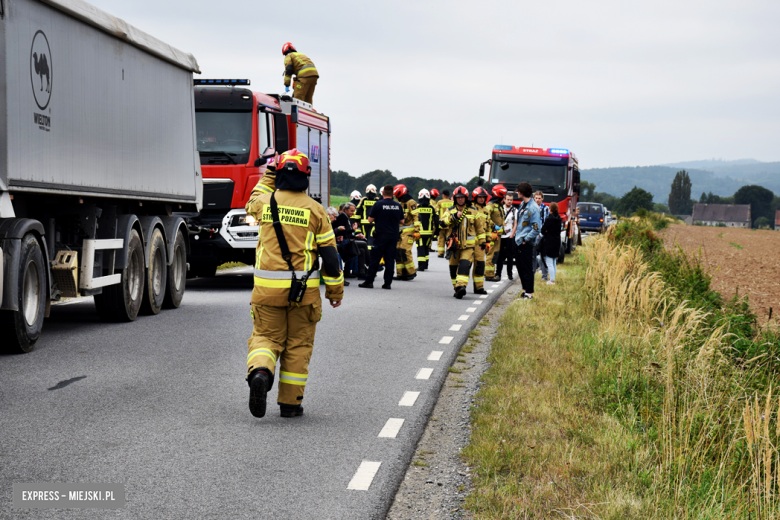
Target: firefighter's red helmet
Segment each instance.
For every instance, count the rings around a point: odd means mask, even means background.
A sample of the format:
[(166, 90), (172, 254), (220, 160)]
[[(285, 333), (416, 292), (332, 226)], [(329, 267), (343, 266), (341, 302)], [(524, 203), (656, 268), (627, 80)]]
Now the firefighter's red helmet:
[(432, 198), (436, 198), (439, 197), (440, 193), (439, 190), (435, 189), (431, 189), (430, 192)]
[(501, 199), (503, 199), (507, 193), (507, 190), (503, 185), (499, 184), (495, 186), (494, 186), (492, 190), (493, 194), (497, 197)]
[(472, 200), (476, 200), (477, 197), (485, 197), (486, 201), (490, 198), (488, 193), (485, 189), (480, 186), (478, 186), (473, 190), (472, 195)]
[(407, 194), (408, 191), (406, 186), (402, 184), (399, 184), (394, 187), (393, 191), (393, 195), (397, 198), (399, 198)]
[(457, 197), (461, 196), (465, 197), (468, 202), (469, 196), (469, 194), (467, 189), (463, 186), (458, 186), (453, 192), (453, 199), (457, 198)]
[(283, 45), (283, 49), (282, 50), (284, 56), (290, 52), (298, 52), (295, 48), (292, 43), (288, 42)]
[(292, 171), (296, 170), (307, 175), (311, 175), (311, 169), (308, 157), (303, 153), (295, 149), (291, 149), (281, 155), (277, 162), (277, 170)]

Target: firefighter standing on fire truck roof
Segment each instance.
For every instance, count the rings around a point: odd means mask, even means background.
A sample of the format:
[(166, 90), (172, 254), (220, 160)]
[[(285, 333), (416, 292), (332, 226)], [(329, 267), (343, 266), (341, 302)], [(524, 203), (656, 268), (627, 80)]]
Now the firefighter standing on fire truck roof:
[(453, 192), (454, 205), (444, 212), (443, 219), (441, 223), (442, 229), (448, 240), (447, 249), (451, 279), (455, 290), (454, 297), (461, 299), (465, 296), (475, 249), (483, 250), (485, 246), (483, 220), (477, 210), (468, 204), (468, 192), (465, 187), (460, 186)]
[(408, 190), (405, 185), (399, 184), (394, 187), (393, 194), (401, 205), (404, 212), (404, 220), (400, 225), (400, 237), (397, 245), (396, 258), (396, 266), (397, 280), (410, 281), (416, 277), (416, 272), (412, 250), (414, 244), (420, 237), (420, 224), (416, 214), (417, 204), (408, 193)]
[(290, 85), (293, 74), (295, 78), (293, 97), (310, 104), (313, 104), (313, 96), (319, 75), (317, 70), (312, 61), (305, 55), (298, 52), (290, 42), (286, 42), (283, 47), (284, 63), (285, 68), (284, 77), (285, 92), (289, 92)]
[(438, 219), (435, 210), (430, 203), (430, 194), (427, 189), (422, 189), (418, 195), (418, 200), (419, 204), (413, 212), (417, 217), (420, 227), (420, 236), (417, 249), (418, 271), (425, 271), (428, 267), (430, 251), (435, 228), (437, 227)]
[(472, 274), (473, 286), (474, 294), (487, 294), (484, 288), (486, 252), (490, 249), (489, 232), (489, 226), (486, 209), (486, 203), (489, 196), (486, 190), (481, 187), (476, 187), (472, 193), (472, 205), (478, 213), (478, 216), (482, 223), (482, 235), (477, 235), (477, 239), (482, 238), (485, 242), (483, 247), (474, 248), (474, 266)]
[[(343, 274), (340, 269), (334, 232), (324, 208), (306, 194), (311, 169), (306, 155), (294, 149), (283, 154), (278, 161), (276, 184), (277, 191), (260, 195), (252, 205), (253, 214), (260, 222), (251, 307), (254, 329), (248, 341), (247, 378), (250, 387), (249, 408), (254, 417), (264, 417), (266, 409), (266, 396), (273, 383), (278, 359), (280, 363), (278, 401), (282, 417), (296, 417), (303, 414), (301, 403), (308, 377), (308, 367), (312, 352), (316, 326), (322, 315), (319, 287), (320, 275), (317, 269), (321, 257), (326, 297), (334, 308), (339, 306), (343, 297)], [(297, 302), (294, 297), (298, 293), (290, 290), (295, 286), (306, 288)], [(278, 229), (274, 225), (274, 205), (278, 205)]]
[(506, 188), (500, 184), (493, 187), (492, 191), (496, 199), (490, 202), (486, 205), (485, 210), (487, 216), (486, 229), (487, 237), (490, 242), (490, 247), (486, 256), (485, 275), (485, 279), (489, 281), (496, 281), (495, 274), (496, 267), (493, 260), (498, 258), (501, 243), (500, 236), (503, 232), (504, 219), (505, 217), (503, 206), (504, 198), (507, 192)]
[(444, 258), (445, 255), (446, 243), (448, 236), (446, 232), (443, 228), (443, 222), (444, 215), (448, 209), (452, 207), (453, 203), (449, 196), (449, 190), (442, 190), (442, 200), (438, 202), (437, 206), (440, 225), (440, 227), (437, 239), (437, 250), (439, 258)]

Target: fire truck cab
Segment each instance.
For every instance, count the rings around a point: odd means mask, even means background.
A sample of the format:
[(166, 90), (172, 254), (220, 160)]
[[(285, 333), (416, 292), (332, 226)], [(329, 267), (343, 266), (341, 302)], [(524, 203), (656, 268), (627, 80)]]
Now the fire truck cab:
[[(493, 185), (502, 184), (512, 193), (520, 182), (528, 182), (532, 185), (534, 192), (540, 190), (544, 193), (544, 203), (557, 202), (564, 227), (561, 233), (562, 244), (559, 262), (563, 262), (566, 254), (571, 253), (576, 246), (577, 236), (577, 225), (574, 218), (580, 187), (580, 173), (576, 156), (567, 149), (551, 148), (516, 147), (509, 145), (494, 145), (490, 159), (482, 163), (479, 170), (480, 182), (484, 182), (485, 165), (489, 166), (487, 190), (491, 192)], [(519, 196), (515, 192), (515, 204), (520, 205)]]
[(330, 199), (330, 121), (328, 117), (315, 111), (310, 104), (285, 96), (263, 94), (249, 89), (250, 80), (195, 80), (195, 108), (197, 149), (200, 156), (203, 181), (203, 210), (189, 219), (192, 246), (188, 260), (190, 264), (190, 276), (213, 276), (218, 265), (232, 261), (253, 265), (259, 225), (246, 215), (244, 208), (252, 191), (264, 173), (267, 160), (275, 154), (296, 148), (308, 155), (312, 170), (308, 194), (327, 208)]

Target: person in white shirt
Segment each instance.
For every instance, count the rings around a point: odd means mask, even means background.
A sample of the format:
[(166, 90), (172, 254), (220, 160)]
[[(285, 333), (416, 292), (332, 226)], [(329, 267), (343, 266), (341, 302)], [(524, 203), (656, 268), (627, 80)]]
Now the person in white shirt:
[(509, 280), (513, 280), (512, 271), (512, 267), (514, 263), (516, 247), (514, 240), (517, 226), (517, 211), (513, 204), (513, 193), (508, 193), (504, 199), (504, 209), (505, 213), (504, 228), (504, 232), (501, 236), (501, 247), (499, 253), (499, 257), (496, 264), (496, 270), (495, 281), (500, 281), (504, 264), (507, 263), (507, 275)]

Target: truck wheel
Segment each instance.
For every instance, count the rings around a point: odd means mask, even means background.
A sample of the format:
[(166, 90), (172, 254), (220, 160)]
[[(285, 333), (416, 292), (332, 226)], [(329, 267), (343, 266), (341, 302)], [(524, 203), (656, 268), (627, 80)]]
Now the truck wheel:
[(178, 308), (182, 300), (186, 285), (187, 271), (186, 254), (186, 244), (184, 236), (180, 230), (176, 236), (173, 249), (173, 257), (171, 265), (167, 269), (167, 285), (163, 307), (167, 309)]
[(162, 232), (159, 228), (155, 228), (150, 239), (149, 256), (147, 263), (148, 267), (146, 270), (146, 291), (145, 289), (141, 311), (145, 314), (150, 314), (155, 315), (159, 313), (162, 307), (165, 296), (167, 285), (167, 271), (168, 273), (166, 246)]
[(97, 311), (101, 318), (107, 321), (121, 321), (126, 322), (133, 321), (137, 316), (143, 300), (145, 275), (144, 252), (143, 244), (137, 231), (133, 229), (128, 240), (128, 253), (127, 264), (122, 273), (122, 277), (119, 284), (104, 287), (102, 294), (94, 296)]
[[(3, 330), (4, 350), (9, 353), (26, 353), (32, 350), (42, 331), (47, 294), (46, 279), (46, 266), (40, 244), (32, 233), (27, 233), (21, 240), (21, 248), (18, 283), (18, 302), (19, 311), (0, 311), (0, 326)], [(8, 335), (5, 331), (12, 332)]]

